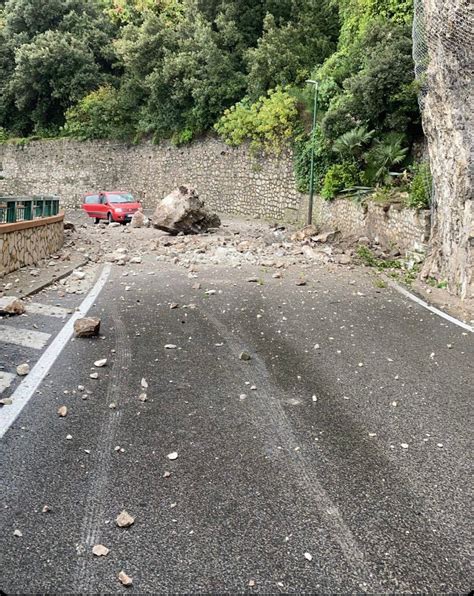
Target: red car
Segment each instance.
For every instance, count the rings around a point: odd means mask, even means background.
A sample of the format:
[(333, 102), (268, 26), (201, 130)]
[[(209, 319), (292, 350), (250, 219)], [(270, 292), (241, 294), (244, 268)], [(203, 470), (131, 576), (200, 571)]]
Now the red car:
[(134, 213), (141, 208), (141, 202), (135, 199), (131, 193), (124, 191), (105, 191), (97, 193), (89, 193), (84, 196), (82, 208), (91, 218), (95, 218), (95, 224), (102, 220), (106, 220), (110, 223), (113, 222), (126, 223), (130, 221)]

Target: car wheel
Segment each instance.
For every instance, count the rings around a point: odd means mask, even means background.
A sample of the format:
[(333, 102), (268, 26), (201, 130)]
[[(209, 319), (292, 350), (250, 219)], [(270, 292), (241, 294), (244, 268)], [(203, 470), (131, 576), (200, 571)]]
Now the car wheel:
[(96, 221), (93, 223), (98, 224), (100, 223), (100, 218), (97, 218), (96, 216), (95, 220)]
[(110, 211), (107, 215), (107, 220), (109, 224), (113, 222), (113, 219), (112, 214)]

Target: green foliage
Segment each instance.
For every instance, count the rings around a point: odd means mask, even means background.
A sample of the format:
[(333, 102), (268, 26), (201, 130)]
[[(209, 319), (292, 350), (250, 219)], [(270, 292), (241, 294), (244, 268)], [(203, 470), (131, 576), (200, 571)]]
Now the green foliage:
[(8, 134), (6, 130), (2, 127), (0, 127), (0, 143), (3, 143), (8, 140)]
[(332, 200), (338, 193), (347, 188), (350, 188), (356, 185), (360, 182), (360, 175), (354, 163), (346, 162), (341, 164), (336, 164), (330, 167), (325, 176), (321, 194), (326, 200)]
[(262, 149), (269, 152), (277, 154), (281, 152), (295, 136), (298, 113), (297, 100), (285, 89), (277, 88), (253, 103), (245, 100), (225, 111), (222, 117), (214, 127), (224, 141), (230, 145), (237, 146), (248, 140), (251, 141), (252, 147), (258, 150)]
[(368, 131), (365, 126), (359, 126), (341, 135), (333, 144), (333, 148), (336, 153), (340, 154), (343, 159), (348, 159), (352, 158), (359, 159), (362, 153), (364, 146), (370, 142), (373, 136), (375, 131)]
[(115, 58), (112, 46), (114, 26), (103, 14), (100, 3), (86, 0), (51, 0), (45, 3), (38, 0), (9, 0), (5, 6), (5, 24), (0, 30), (0, 125), (19, 136), (35, 133), (40, 135), (57, 133), (64, 120), (64, 113), (71, 105), (97, 86), (111, 78)]
[(379, 270), (390, 269), (402, 269), (402, 263), (398, 260), (391, 260), (383, 259), (376, 257), (372, 251), (367, 246), (363, 245), (359, 245), (357, 248), (356, 253), (359, 258), (366, 266), (379, 268)]
[(418, 209), (425, 209), (429, 208), (432, 189), (432, 181), (429, 163), (425, 162), (416, 164), (413, 168), (413, 178), (410, 186), (409, 195), (407, 202), (407, 206)]
[(387, 136), (383, 141), (376, 140), (373, 146), (367, 153), (365, 158), (367, 163), (367, 167), (364, 176), (364, 181), (369, 184), (373, 184), (386, 182), (390, 182), (389, 175), (392, 167), (401, 165), (405, 161), (408, 151), (408, 147), (403, 147), (404, 139), (403, 135), (392, 134)]
[(66, 122), (63, 130), (66, 135), (82, 140), (91, 139), (125, 139), (133, 136), (134, 128), (130, 119), (130, 113), (126, 110), (116, 89), (110, 86), (104, 86), (84, 97), (73, 107), (66, 112)]
[(309, 192), (310, 184), (310, 169), (312, 148), (314, 147), (314, 188), (316, 192), (320, 192), (325, 175), (328, 170), (334, 163), (337, 159), (332, 149), (332, 145), (323, 135), (320, 126), (317, 125), (314, 136), (310, 135), (301, 138), (294, 143), (294, 165), (297, 182), (298, 191), (305, 193)]
[(248, 80), (248, 92), (252, 98), (257, 98), (268, 90), (279, 85), (300, 84), (304, 82), (316, 65), (320, 64), (335, 50), (338, 31), (338, 19), (334, 4), (326, 1), (316, 2), (312, 0), (297, 0), (292, 3), (289, 19), (281, 23), (271, 12), (265, 16), (263, 34), (255, 47), (248, 50), (246, 56), (249, 71)]
[(378, 19), (370, 23), (362, 35), (341, 51), (322, 68), (317, 77), (328, 77), (339, 88), (339, 92), (334, 94), (322, 122), (323, 131), (327, 137), (333, 140), (357, 126), (364, 125), (380, 133), (395, 131), (411, 136), (418, 134), (420, 130), (419, 115), (412, 57), (412, 38), (411, 29)]

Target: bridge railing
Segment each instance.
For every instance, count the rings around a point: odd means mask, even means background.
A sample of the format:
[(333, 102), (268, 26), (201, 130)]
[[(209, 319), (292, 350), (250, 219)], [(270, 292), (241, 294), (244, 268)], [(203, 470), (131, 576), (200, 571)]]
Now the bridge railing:
[(0, 197), (0, 225), (32, 220), (40, 218), (50, 217), (59, 213), (59, 197), (53, 196), (13, 197)]

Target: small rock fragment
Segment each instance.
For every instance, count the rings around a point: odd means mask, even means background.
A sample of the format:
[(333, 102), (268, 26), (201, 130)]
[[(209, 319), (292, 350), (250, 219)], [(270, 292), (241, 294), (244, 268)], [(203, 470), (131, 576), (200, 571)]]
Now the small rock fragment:
[(101, 359), (94, 362), (94, 366), (98, 368), (104, 367), (107, 363), (107, 359)]
[(62, 406), (58, 409), (57, 413), (59, 417), (66, 417), (68, 412), (68, 410), (66, 406), (64, 406), (66, 405)]
[(410, 446), (406, 443), (401, 443), (400, 446), (404, 449), (408, 449), (409, 447)]
[(122, 570), (118, 575), (118, 578), (122, 585), (127, 586), (131, 586), (133, 582), (133, 579), (130, 577)]
[(20, 315), (25, 313), (26, 309), (24, 304), (22, 300), (14, 296), (6, 296), (4, 297), (0, 297), (0, 315)]
[(167, 458), (172, 461), (173, 461), (177, 459), (178, 458), (178, 454), (177, 452), (173, 452), (169, 454), (168, 453)]
[(76, 320), (74, 324), (74, 328), (75, 336), (79, 338), (91, 337), (99, 335), (101, 321), (100, 318), (91, 317), (87, 317)]
[(103, 556), (107, 556), (107, 555), (110, 551), (108, 548), (101, 544), (98, 544), (93, 546), (92, 551), (95, 556), (99, 557)]
[(20, 364), (22, 365), (17, 366), (16, 371), (19, 376), (24, 376), (28, 375), (30, 371), (30, 366), (26, 363)]
[(97, 379), (99, 378), (99, 374), (96, 372), (94, 372), (89, 375), (91, 379)]
[(17, 529), (16, 530), (15, 529), (13, 533), (14, 535), (14, 536), (18, 537), (22, 537), (23, 535), (21, 531)]
[(118, 516), (116, 519), (116, 523), (118, 527), (125, 528), (129, 527), (134, 524), (135, 518), (130, 515), (125, 511), (122, 511)]
[(148, 388), (148, 384), (145, 378), (142, 378), (141, 381), (141, 387), (145, 389)]
[(250, 361), (251, 359), (251, 355), (247, 352), (244, 351), (240, 353), (239, 358), (240, 360), (245, 361)]
[(163, 478), (167, 478), (171, 476), (171, 472), (167, 471), (165, 471), (163, 475)]
[(312, 556), (309, 552), (305, 552), (304, 555), (305, 559), (309, 561), (312, 561), (313, 557)]
[(172, 350), (177, 349), (177, 346), (173, 344), (167, 344), (163, 347), (168, 350)]

